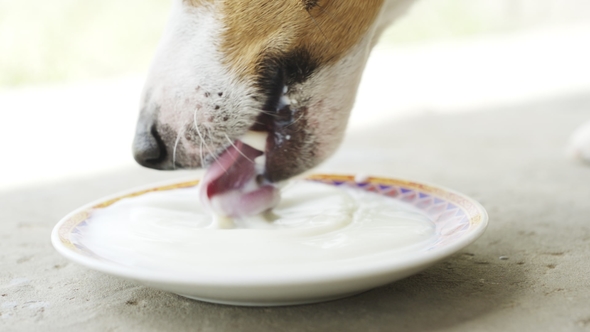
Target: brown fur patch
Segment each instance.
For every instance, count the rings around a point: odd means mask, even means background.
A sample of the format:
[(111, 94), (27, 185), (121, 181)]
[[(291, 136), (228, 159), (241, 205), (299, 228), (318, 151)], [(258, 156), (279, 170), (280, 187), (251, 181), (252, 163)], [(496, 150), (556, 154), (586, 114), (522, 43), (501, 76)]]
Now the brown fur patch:
[(189, 5), (197, 7), (204, 4), (204, 3), (211, 2), (213, 1), (211, 0), (183, 0), (183, 2)]
[[(256, 74), (259, 70), (258, 66), (263, 57), (280, 56), (298, 50), (305, 50), (319, 66), (332, 63), (338, 60), (363, 37), (376, 18), (383, 4), (383, 0), (251, 0), (247, 1), (224, 1), (222, 7), (223, 22), (226, 27), (219, 47), (224, 56), (225, 63), (240, 77), (245, 78)], [(205, 0), (191, 0), (199, 3)]]

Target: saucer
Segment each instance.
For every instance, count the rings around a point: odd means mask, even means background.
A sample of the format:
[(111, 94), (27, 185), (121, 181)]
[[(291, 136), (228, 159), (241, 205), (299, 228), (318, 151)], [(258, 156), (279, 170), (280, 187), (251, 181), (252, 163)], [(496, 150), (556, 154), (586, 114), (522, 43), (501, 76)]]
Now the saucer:
[[(289, 273), (271, 269), (269, 273), (254, 274), (234, 268), (232, 273), (222, 273), (228, 269), (215, 270), (215, 266), (204, 271), (187, 266), (177, 269), (167, 261), (152, 258), (149, 265), (142, 265), (142, 253), (116, 247), (108, 248), (109, 255), (93, 249), (88, 240), (96, 229), (92, 216), (113, 207), (118, 202), (135, 198), (151, 193), (169, 194), (196, 187), (199, 180), (175, 181), (132, 190), (101, 199), (75, 210), (58, 222), (52, 233), (52, 243), (58, 252), (71, 261), (101, 272), (135, 281), (151, 287), (175, 293), (182, 296), (203, 301), (233, 305), (256, 306), (290, 305), (325, 301), (345, 297), (387, 284), (416, 273), (446, 258), (476, 240), (485, 230), (488, 218), (485, 209), (476, 201), (460, 193), (434, 185), (400, 179), (377, 177), (357, 177), (350, 175), (316, 174), (302, 180), (346, 189), (372, 192), (394, 200), (400, 210), (418, 212), (433, 224), (433, 233), (426, 245), (409, 246), (402, 254), (380, 254), (377, 259), (365, 260), (350, 260), (350, 264), (331, 269), (318, 269), (309, 264), (301, 263), (297, 266), (290, 266)], [(182, 250), (183, 245), (171, 245), (169, 251)], [(207, 254), (195, 251), (194, 256)], [(146, 237), (145, 241), (154, 241)]]

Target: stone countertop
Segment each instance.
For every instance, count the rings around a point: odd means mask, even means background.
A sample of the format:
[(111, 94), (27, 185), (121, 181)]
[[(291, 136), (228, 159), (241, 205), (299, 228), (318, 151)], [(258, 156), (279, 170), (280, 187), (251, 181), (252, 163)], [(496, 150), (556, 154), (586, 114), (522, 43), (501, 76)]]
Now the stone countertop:
[(69, 262), (55, 251), (50, 244), (50, 232), (57, 221), (70, 211), (90, 201), (131, 187), (178, 176), (174, 173), (155, 172), (134, 167), (124, 167), (106, 173), (32, 186), (0, 191), (0, 331), (403, 331), (590, 331), (590, 169), (564, 158), (563, 148), (571, 131), (584, 121), (590, 120), (590, 93), (561, 98), (461, 114), (424, 114), (378, 125), (351, 133), (338, 153), (319, 170), (325, 171), (354, 172), (410, 178), (436, 183), (458, 190), (479, 200), (489, 211), (490, 224), (486, 233), (476, 242), (450, 258), (416, 275), (353, 297), (325, 303), (287, 307), (259, 308), (225, 306), (194, 301), (90, 270)]

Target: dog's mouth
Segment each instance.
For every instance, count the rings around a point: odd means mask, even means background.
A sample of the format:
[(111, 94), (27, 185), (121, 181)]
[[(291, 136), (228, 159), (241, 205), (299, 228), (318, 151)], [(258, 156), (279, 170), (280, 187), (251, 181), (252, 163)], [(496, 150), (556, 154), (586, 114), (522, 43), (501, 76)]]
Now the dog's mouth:
[(233, 141), (210, 165), (201, 183), (201, 200), (219, 214), (234, 217), (257, 214), (271, 208), (279, 202), (279, 189), (273, 184), (300, 173), (307, 169), (301, 162), (305, 139), (304, 124), (305, 108), (301, 109), (294, 107), (287, 96), (288, 88), (282, 88), (279, 98), (274, 98), (274, 105), (267, 103), (253, 125), (249, 130), (266, 134), (266, 138), (256, 144), (251, 144), (248, 140), (243, 138)]
[(261, 158), (264, 152), (255, 148), (241, 140), (237, 140), (226, 149), (207, 170), (206, 174), (201, 181), (200, 194), (201, 201), (219, 215), (231, 217), (238, 217), (257, 214), (274, 207), (278, 202), (280, 197), (279, 190), (275, 185), (264, 179), (261, 164), (257, 162), (257, 158)]

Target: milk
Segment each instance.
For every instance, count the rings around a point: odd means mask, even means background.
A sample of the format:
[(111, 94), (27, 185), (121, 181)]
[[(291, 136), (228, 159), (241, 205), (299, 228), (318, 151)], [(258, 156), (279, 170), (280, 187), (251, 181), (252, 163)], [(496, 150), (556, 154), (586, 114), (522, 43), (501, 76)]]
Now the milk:
[(231, 220), (217, 218), (199, 204), (197, 187), (147, 193), (136, 197), (122, 199), (108, 207), (93, 211), (78, 241), (98, 256), (120, 264), (142, 269), (219, 275), (236, 273), (269, 274), (288, 271), (295, 273), (302, 268), (331, 269), (358, 263), (366, 264), (426, 247), (434, 239), (434, 225), (426, 215), (409, 205), (384, 196), (351, 188), (347, 189), (299, 180), (282, 189), (282, 201), (273, 211), (257, 216)]

